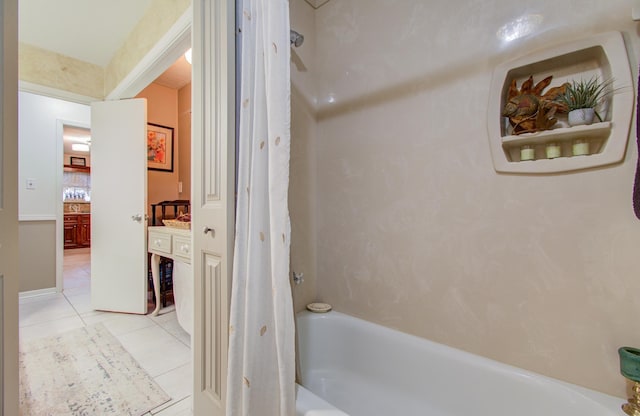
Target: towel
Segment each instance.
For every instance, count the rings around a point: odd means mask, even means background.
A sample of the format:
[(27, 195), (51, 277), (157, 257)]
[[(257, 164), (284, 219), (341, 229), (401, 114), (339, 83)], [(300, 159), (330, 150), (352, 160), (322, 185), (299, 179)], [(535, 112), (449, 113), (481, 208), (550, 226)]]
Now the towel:
[(638, 160), (637, 162), (635, 178), (633, 190), (633, 206), (636, 217), (640, 219), (640, 106), (638, 105), (638, 101), (640, 98), (640, 75), (639, 73), (638, 88), (638, 98), (636, 101), (636, 138), (638, 150)]

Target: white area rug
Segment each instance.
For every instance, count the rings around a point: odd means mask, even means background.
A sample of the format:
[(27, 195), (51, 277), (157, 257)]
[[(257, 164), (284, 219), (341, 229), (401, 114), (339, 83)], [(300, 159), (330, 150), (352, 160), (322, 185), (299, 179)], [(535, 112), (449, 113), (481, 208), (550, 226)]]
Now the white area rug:
[(75, 330), (56, 336), (38, 339), (20, 345), (20, 415), (59, 416), (141, 415), (171, 399), (167, 395), (123, 347), (117, 339), (101, 324)]

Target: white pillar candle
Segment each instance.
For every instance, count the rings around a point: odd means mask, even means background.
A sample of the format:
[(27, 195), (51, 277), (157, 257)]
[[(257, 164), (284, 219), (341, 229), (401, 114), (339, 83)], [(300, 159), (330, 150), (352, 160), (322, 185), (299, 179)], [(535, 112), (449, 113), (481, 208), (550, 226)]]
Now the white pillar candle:
[(555, 143), (551, 143), (546, 146), (546, 155), (548, 159), (550, 159), (557, 158), (561, 156), (561, 150), (560, 145), (559, 145)]
[(535, 150), (532, 146), (526, 145), (521, 147), (520, 156), (521, 161), (535, 160)]
[(573, 144), (572, 151), (574, 156), (587, 155), (589, 154), (589, 142), (583, 139), (577, 139)]

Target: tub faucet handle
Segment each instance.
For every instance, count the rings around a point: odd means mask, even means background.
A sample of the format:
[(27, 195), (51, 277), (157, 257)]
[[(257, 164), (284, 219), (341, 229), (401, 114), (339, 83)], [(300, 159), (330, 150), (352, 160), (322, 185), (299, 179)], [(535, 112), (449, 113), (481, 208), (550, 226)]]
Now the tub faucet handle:
[(303, 275), (304, 277), (304, 273), (296, 273), (294, 270), (293, 275), (293, 282), (297, 285), (301, 284), (304, 280)]

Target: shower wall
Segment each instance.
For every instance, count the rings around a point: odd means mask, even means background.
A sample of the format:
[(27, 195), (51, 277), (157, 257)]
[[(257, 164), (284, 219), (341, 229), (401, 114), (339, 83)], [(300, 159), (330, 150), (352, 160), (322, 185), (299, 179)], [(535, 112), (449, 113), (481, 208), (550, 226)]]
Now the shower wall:
[[(640, 347), (640, 298), (640, 221), (632, 214), (631, 195), (636, 162), (635, 131), (632, 127), (625, 162), (609, 167), (555, 175), (497, 175), (492, 164), (486, 128), (491, 72), (496, 64), (551, 45), (606, 31), (623, 32), (633, 73), (637, 77), (638, 24), (631, 19), (631, 1), (543, 0), (526, 5), (508, 0), (462, 1), (434, 0), (332, 0), (315, 11), (304, 0), (291, 0), (291, 27), (306, 35), (304, 46), (292, 50), (292, 171), (291, 210), (293, 229), (292, 263), (296, 261), (296, 249), (302, 253), (306, 281), (296, 304), (299, 309), (308, 299), (330, 302), (337, 310), (526, 369), (625, 398), (627, 386), (618, 369), (617, 348), (623, 345)], [(519, 17), (538, 14), (539, 27), (510, 43), (497, 37), (501, 27), (518, 27)]]
[(304, 284), (293, 285), (294, 307), (296, 311), (304, 309), (305, 305), (315, 300), (316, 292), (316, 264), (317, 242), (316, 226), (317, 208), (316, 175), (316, 156), (315, 79), (313, 71), (315, 51), (314, 33), (315, 29), (315, 16), (312, 8), (303, 0), (290, 2), (291, 27), (304, 35), (305, 39), (303, 46), (291, 50), (291, 140), (291, 153), (289, 199), (291, 223), (291, 269), (293, 273), (303, 274)]

